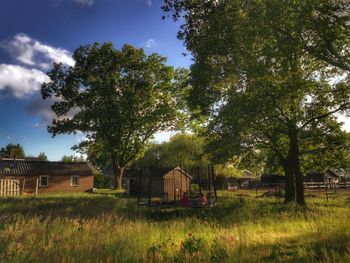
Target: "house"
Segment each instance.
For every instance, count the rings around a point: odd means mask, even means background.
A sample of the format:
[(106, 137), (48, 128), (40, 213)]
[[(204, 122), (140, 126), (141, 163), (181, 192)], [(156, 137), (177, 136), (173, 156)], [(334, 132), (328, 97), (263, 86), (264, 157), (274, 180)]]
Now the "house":
[(166, 193), (169, 200), (180, 199), (183, 192), (189, 192), (190, 188), (191, 180), (194, 178), (185, 171), (179, 167), (174, 168), (152, 168), (130, 171), (125, 175), (126, 185), (127, 194), (134, 196), (138, 196), (140, 194), (141, 197), (149, 197), (151, 194), (151, 197), (163, 197)]
[(322, 183), (335, 184), (339, 182), (340, 177), (337, 173), (330, 169), (327, 169), (323, 171), (312, 171), (306, 174), (306, 175), (304, 178), (304, 182), (307, 183)]
[(22, 193), (35, 193), (39, 194), (43, 193), (66, 192), (86, 192), (92, 190), (94, 183), (94, 175), (98, 171), (87, 162), (63, 162), (41, 161), (33, 161), (17, 159), (2, 159), (0, 162), (0, 179), (2, 187), (1, 191), (5, 191), (4, 187), (10, 187), (10, 182), (15, 182), (16, 187), (19, 187)]

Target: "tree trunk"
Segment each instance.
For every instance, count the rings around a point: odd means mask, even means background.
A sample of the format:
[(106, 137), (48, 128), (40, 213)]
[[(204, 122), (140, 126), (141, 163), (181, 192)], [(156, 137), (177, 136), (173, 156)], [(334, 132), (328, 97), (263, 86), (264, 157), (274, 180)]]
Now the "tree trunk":
[(289, 158), (283, 162), (283, 167), (285, 175), (285, 198), (284, 203), (294, 202), (295, 200), (295, 179), (293, 170), (291, 164), (291, 159), (290, 161)]
[(295, 184), (296, 202), (301, 205), (305, 205), (304, 190), (303, 179), (303, 175), (301, 171), (301, 166), (299, 158), (299, 147), (297, 137), (294, 133), (291, 139), (290, 159), (291, 158), (290, 163), (292, 166), (293, 172), (294, 174)]
[(118, 190), (122, 189), (122, 178), (126, 167), (118, 165), (116, 160), (114, 156), (111, 157), (112, 161), (112, 167), (113, 175), (115, 179), (115, 188)]
[(117, 170), (115, 174), (115, 187), (117, 190), (121, 190), (122, 188), (122, 179), (125, 169), (125, 167), (120, 167), (118, 168), (117, 169)]

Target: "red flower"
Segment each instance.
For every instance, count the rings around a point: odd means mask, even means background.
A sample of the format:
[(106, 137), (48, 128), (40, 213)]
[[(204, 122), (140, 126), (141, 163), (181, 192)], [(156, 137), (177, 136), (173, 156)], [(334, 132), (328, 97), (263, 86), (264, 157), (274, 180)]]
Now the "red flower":
[(192, 235), (191, 231), (190, 233), (189, 231), (188, 236), (191, 237)]

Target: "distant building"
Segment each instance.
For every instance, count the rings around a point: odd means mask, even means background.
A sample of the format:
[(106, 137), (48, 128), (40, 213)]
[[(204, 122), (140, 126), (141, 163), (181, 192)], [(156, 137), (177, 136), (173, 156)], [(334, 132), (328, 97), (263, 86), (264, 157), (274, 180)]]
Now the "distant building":
[(332, 184), (341, 182), (340, 181), (340, 177), (342, 177), (339, 175), (334, 171), (330, 169), (327, 169), (323, 171), (312, 171), (306, 174), (306, 175), (304, 178), (304, 182), (309, 183), (328, 183)]
[(5, 189), (11, 180), (15, 181), (17, 185), (22, 193), (42, 193), (65, 192), (86, 192), (92, 190), (94, 183), (94, 176), (97, 172), (97, 170), (87, 162), (60, 162), (24, 160), (2, 159), (0, 162), (0, 179), (2, 187), (2, 191), (8, 191)]

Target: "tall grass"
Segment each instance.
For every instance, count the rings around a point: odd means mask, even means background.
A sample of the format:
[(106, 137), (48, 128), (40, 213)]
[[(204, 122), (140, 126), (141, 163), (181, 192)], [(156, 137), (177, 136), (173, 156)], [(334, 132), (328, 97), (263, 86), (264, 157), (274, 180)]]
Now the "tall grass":
[(221, 192), (218, 206), (211, 209), (177, 209), (163, 210), (137, 207), (135, 200), (125, 197), (121, 193), (105, 192), (98, 194), (67, 194), (32, 197), (0, 198), (0, 262), (350, 262), (350, 193), (339, 193), (330, 196), (328, 203), (322, 193), (308, 199), (308, 208), (303, 208), (293, 205), (283, 205), (281, 200), (274, 198), (256, 198), (254, 192), (247, 191), (239, 196), (235, 193)]

